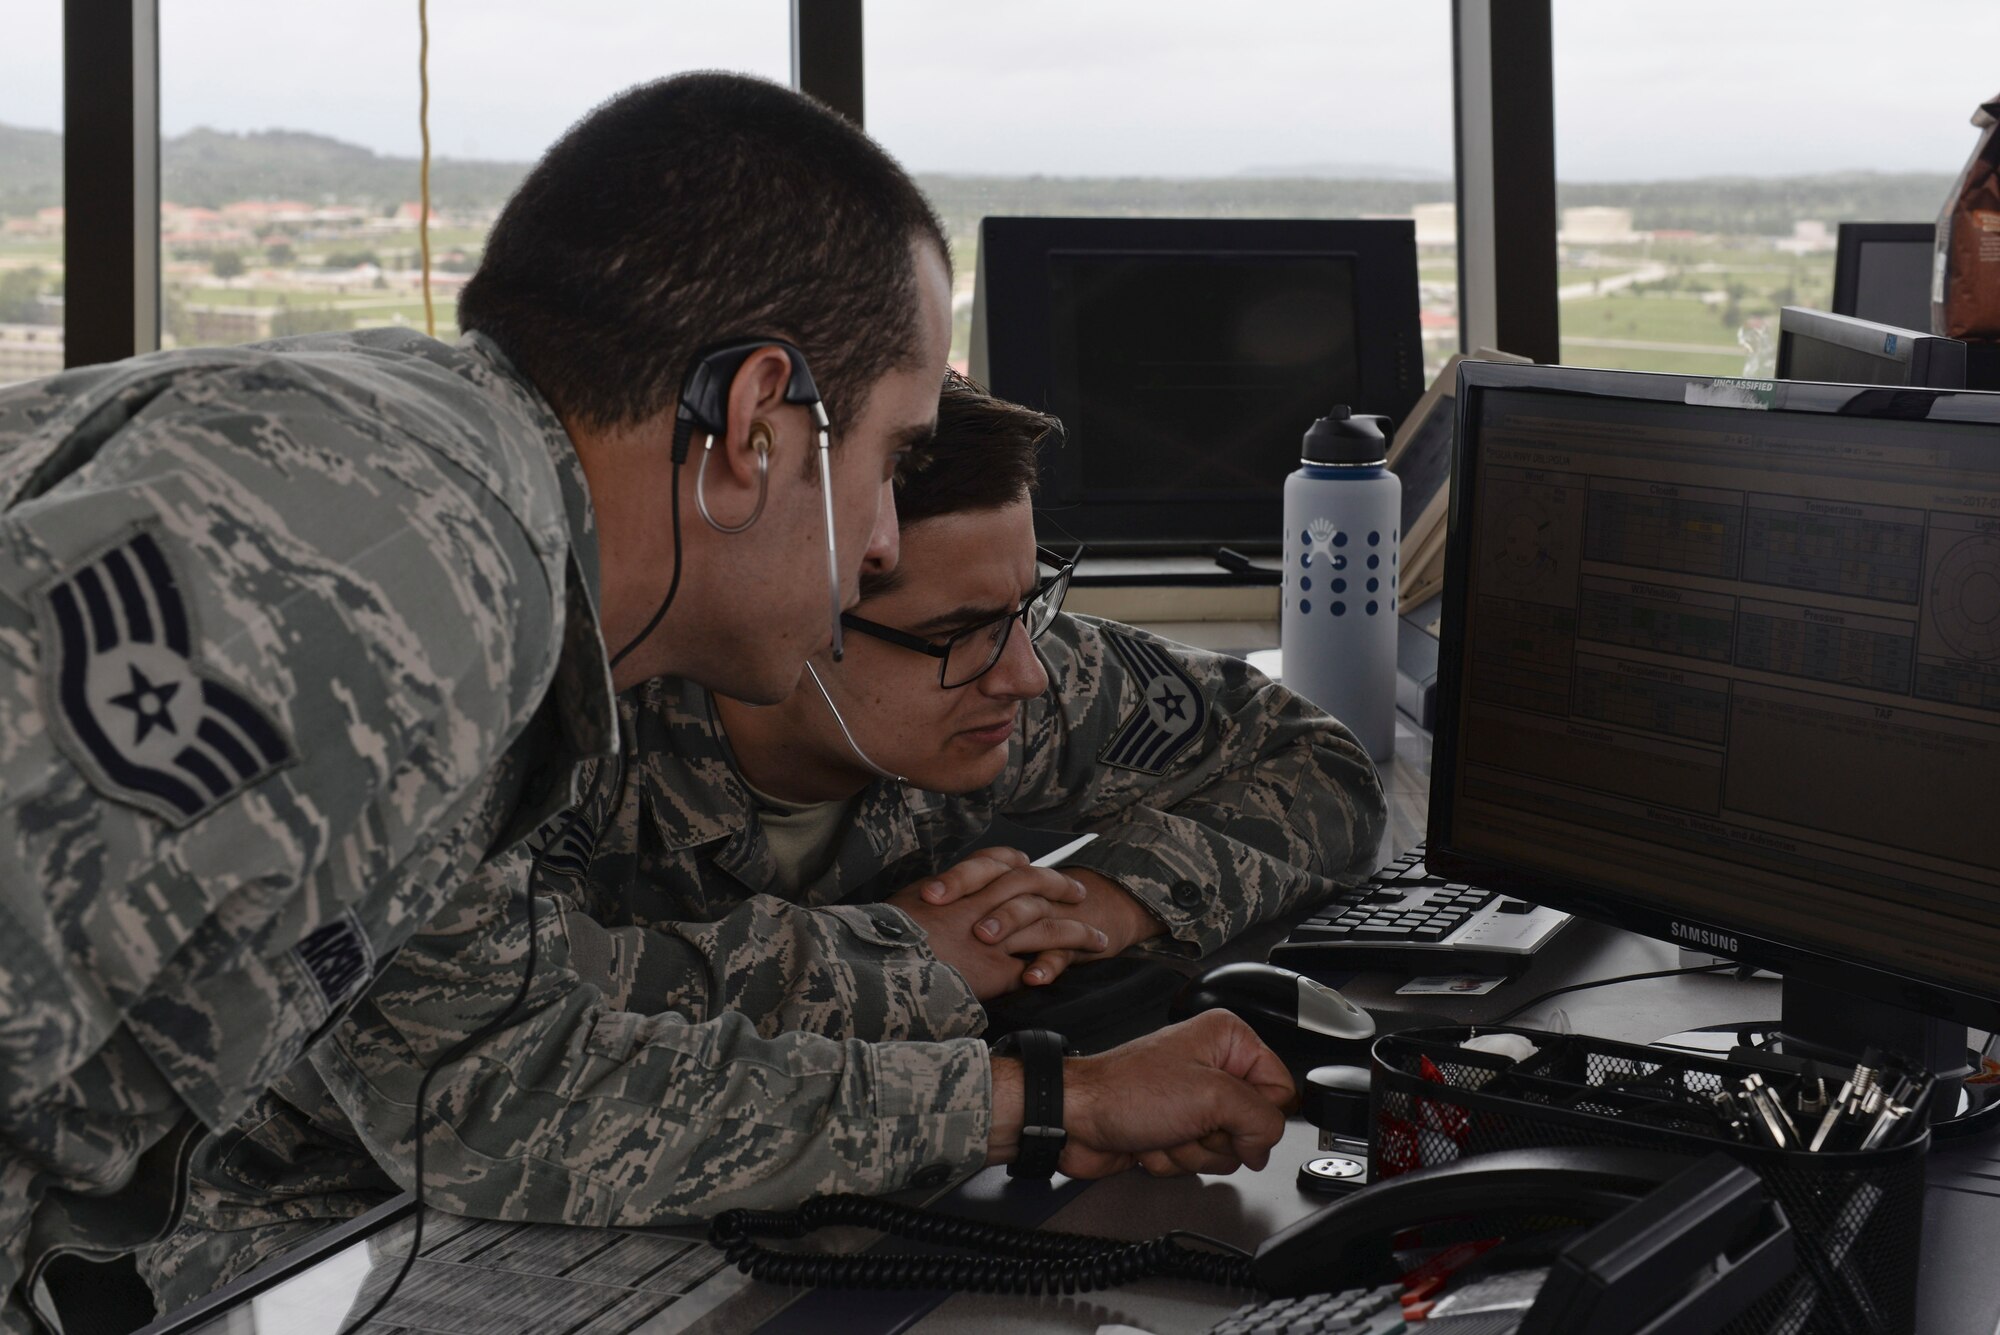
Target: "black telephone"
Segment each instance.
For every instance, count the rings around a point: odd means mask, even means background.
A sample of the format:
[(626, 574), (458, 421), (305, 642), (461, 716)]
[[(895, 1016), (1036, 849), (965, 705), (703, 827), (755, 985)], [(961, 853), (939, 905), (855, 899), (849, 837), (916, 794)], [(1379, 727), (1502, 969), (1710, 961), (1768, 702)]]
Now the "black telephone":
[[(1400, 1277), (1391, 1251), (1397, 1236), (1419, 1225), (1456, 1220), (1562, 1219), (1587, 1225), (1536, 1260), (1548, 1271), (1529, 1307), (1506, 1327), (1521, 1335), (1699, 1335), (1719, 1329), (1794, 1271), (1795, 1253), (1789, 1225), (1754, 1173), (1719, 1153), (1702, 1159), (1637, 1150), (1589, 1148), (1505, 1151), (1412, 1171), (1347, 1197), (1269, 1238), (1252, 1257), (1216, 1252), (1172, 1234), (1144, 1242), (1103, 1239), (968, 1220), (854, 1195), (819, 1198), (792, 1212), (729, 1211), (715, 1219), (710, 1238), (744, 1272), (772, 1282), (846, 1288), (909, 1288), (991, 1292), (1074, 1293), (1162, 1276), (1259, 1289), (1280, 1299), (1394, 1281)], [(756, 1235), (795, 1237), (832, 1225), (858, 1226), (977, 1253), (969, 1256), (900, 1253), (829, 1256), (770, 1250), (753, 1241)]]
[(1258, 1250), (1250, 1266), (1257, 1287), (1280, 1298), (1322, 1291), (1329, 1285), (1361, 1286), (1393, 1282), (1400, 1276), (1390, 1248), (1395, 1236), (1419, 1225), (1470, 1217), (1561, 1218), (1593, 1226), (1552, 1253), (1545, 1282), (1516, 1327), (1517, 1335), (1691, 1335), (1717, 1330), (1794, 1271), (1795, 1255), (1790, 1226), (1752, 1171), (1719, 1154), (1697, 1161), (1676, 1155), (1621, 1148), (1507, 1150), (1409, 1172), (1352, 1195), (1270, 1237)]

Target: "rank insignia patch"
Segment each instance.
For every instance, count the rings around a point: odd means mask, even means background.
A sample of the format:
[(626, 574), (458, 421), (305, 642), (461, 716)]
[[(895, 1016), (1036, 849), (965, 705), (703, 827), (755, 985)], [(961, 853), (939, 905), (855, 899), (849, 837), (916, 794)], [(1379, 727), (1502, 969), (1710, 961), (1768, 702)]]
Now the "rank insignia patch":
[(562, 875), (579, 878), (586, 876), (596, 851), (597, 833), (580, 815), (579, 808), (571, 807), (549, 818), (527, 841), (527, 848), (535, 864)]
[(95, 788), (112, 798), (148, 811), (176, 827), (186, 826), (295, 758), (291, 745), (262, 709), (241, 692), (203, 671), (194, 658), (192, 621), (166, 553), (152, 533), (142, 530), (57, 581), (43, 593), (49, 710), (58, 739)]
[(1158, 775), (1202, 732), (1209, 713), (1200, 690), (1168, 653), (1153, 644), (1108, 629), (1103, 634), (1138, 683), (1142, 703), (1124, 720), (1098, 757), (1102, 763)]
[(351, 911), (311, 932), (292, 952), (311, 977), (329, 1011), (336, 1010), (372, 979), (375, 961), (374, 950)]

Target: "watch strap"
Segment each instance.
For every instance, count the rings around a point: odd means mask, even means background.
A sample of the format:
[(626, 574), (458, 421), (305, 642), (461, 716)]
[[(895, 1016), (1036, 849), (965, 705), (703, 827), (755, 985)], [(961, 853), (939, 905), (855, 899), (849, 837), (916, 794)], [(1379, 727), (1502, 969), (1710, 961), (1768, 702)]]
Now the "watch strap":
[(1019, 1059), (1023, 1074), (1023, 1121), (1016, 1159), (1008, 1167), (1009, 1177), (1048, 1180), (1055, 1172), (1068, 1136), (1063, 1124), (1063, 1066), (1066, 1044), (1062, 1036), (1050, 1030), (1028, 1029), (1012, 1032), (993, 1046), (994, 1053)]

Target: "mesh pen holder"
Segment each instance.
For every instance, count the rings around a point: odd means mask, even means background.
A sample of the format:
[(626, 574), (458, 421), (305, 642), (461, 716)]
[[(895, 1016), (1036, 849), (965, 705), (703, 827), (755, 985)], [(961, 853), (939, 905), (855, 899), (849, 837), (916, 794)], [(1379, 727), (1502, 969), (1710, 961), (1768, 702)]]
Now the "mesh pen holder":
[[(1723, 1329), (1722, 1335), (1906, 1335), (1914, 1330), (1928, 1131), (1908, 1143), (1868, 1151), (1814, 1152), (1744, 1144), (1729, 1137), (1713, 1109), (1712, 1094), (1737, 1087), (1753, 1068), (1721, 1059), (1680, 1054), (1580, 1035), (1484, 1027), (1419, 1030), (1384, 1036), (1374, 1044), (1371, 1100), (1374, 1180), (1492, 1151), (1542, 1147), (1616, 1146), (1702, 1155), (1720, 1149), (1755, 1171), (1791, 1221), (1800, 1258), (1796, 1274)], [(1517, 1032), (1539, 1048), (1522, 1062), (1460, 1046), (1475, 1033)]]

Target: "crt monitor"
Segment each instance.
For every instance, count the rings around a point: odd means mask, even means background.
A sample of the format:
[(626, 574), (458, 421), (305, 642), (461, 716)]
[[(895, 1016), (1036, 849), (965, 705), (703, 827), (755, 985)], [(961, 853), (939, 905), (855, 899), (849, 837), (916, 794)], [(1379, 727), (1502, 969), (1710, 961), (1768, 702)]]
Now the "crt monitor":
[(1198, 549), (1220, 545), (1274, 550), (1280, 538), (1283, 481), (1297, 467), (1304, 430), (1336, 403), (1401, 421), (1423, 389), (1414, 224), (1403, 221), (989, 217), (981, 221), (971, 343), (971, 373), (998, 395), (1053, 413), (1066, 425), (1065, 442), (1043, 452), (1040, 509), (1055, 521), (1045, 537), (1072, 536), (1099, 550)]
[(2000, 396), (1466, 363), (1459, 378), (1460, 427), (1448, 541), (1428, 855), (1435, 871), (1785, 973), (1785, 1029), (1795, 1028), (1795, 995), (1821, 1002), (1819, 1047), (1852, 1053), (1863, 1040), (1842, 1038), (1875, 1001), (1897, 1033), (1937, 1034), (1944, 1022), (2000, 1027), (2000, 847), (1993, 802), (2000, 785)]
[(1832, 306), (1833, 312), (1902, 328), (1929, 330), (1932, 326), (1932, 278), (1935, 259), (1935, 223), (1912, 223), (1851, 222), (1839, 224)]
[(1782, 379), (1952, 389), (1966, 388), (1966, 345), (1960, 341), (1846, 316), (1788, 306), (1780, 311), (1777, 375)]

